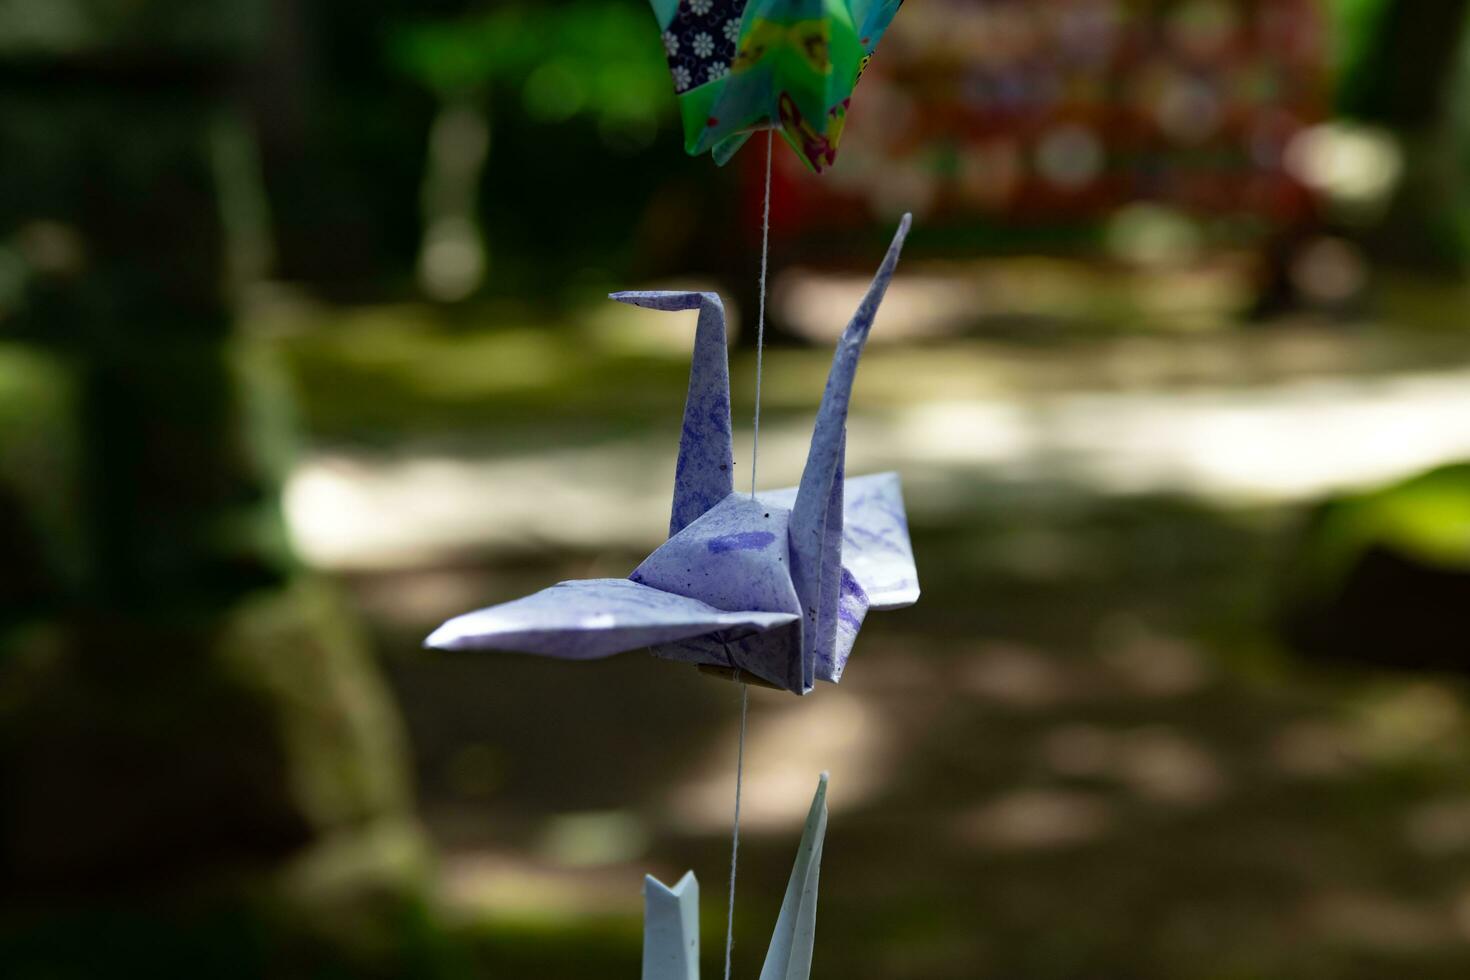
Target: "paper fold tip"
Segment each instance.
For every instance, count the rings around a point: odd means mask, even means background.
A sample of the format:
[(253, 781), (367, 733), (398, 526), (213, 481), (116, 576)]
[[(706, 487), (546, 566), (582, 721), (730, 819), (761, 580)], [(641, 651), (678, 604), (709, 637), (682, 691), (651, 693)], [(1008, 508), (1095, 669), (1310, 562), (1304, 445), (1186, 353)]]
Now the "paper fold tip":
[(723, 312), (723, 305), (718, 295), (714, 292), (694, 290), (620, 290), (608, 294), (609, 298), (618, 302), (643, 308), (667, 312), (678, 312), (697, 309), (707, 305), (712, 306)]
[(906, 211), (901, 218), (895, 236), (895, 242), (901, 242), (905, 240), (911, 229), (912, 223), (912, 214)]
[(644, 894), (665, 894), (675, 898), (681, 898), (688, 892), (691, 887), (697, 888), (697, 880), (692, 870), (687, 872), (672, 886), (666, 885), (651, 874), (644, 874)]

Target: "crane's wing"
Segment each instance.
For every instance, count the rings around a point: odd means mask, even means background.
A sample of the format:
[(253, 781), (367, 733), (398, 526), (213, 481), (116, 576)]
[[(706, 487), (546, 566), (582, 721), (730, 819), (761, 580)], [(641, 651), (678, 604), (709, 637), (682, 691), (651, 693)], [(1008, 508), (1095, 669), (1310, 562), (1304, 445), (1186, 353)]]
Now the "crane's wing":
[(567, 659), (592, 659), (712, 633), (737, 636), (774, 629), (796, 620), (790, 613), (733, 612), (720, 610), (702, 602), (622, 579), (593, 579), (564, 582), (527, 597), (456, 617), (443, 624), (426, 639), (425, 646), (448, 650), (495, 649), (536, 654)]
[(909, 535), (900, 479), (897, 473), (889, 472), (846, 480), (845, 490), (842, 564), (866, 594), (871, 609), (882, 610), (899, 608), (914, 604), (920, 595), (917, 571)]
[[(814, 657), (815, 677), (833, 682), (839, 680), (868, 609), (888, 610), (914, 604), (919, 596), (919, 586), (898, 474), (890, 472), (845, 480), (842, 503), (840, 573), (835, 604), (828, 594), (822, 600), (836, 607), (835, 623), (829, 655)], [(797, 498), (797, 487), (760, 493), (757, 498), (767, 505), (790, 508)]]

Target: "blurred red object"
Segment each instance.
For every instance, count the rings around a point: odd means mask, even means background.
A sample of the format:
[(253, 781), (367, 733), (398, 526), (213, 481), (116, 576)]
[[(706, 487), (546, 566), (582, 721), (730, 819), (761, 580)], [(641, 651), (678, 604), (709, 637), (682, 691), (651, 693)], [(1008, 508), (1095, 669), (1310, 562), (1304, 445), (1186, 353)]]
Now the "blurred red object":
[[(830, 172), (815, 178), (778, 147), (773, 185), (773, 234), (779, 238), (839, 231), (911, 210), (929, 226), (974, 224), (1036, 226), (1092, 223), (1127, 203), (1144, 201), (1168, 205), (1201, 217), (1246, 216), (1269, 231), (1311, 220), (1317, 202), (1283, 167), (1284, 147), (1298, 131), (1325, 118), (1329, 104), (1328, 20), (1319, 0), (1183, 0), (928, 0), (904, 7), (857, 95), (864, 111), (852, 114), (841, 160)], [(763, 153), (743, 157), (749, 210), (759, 218)]]

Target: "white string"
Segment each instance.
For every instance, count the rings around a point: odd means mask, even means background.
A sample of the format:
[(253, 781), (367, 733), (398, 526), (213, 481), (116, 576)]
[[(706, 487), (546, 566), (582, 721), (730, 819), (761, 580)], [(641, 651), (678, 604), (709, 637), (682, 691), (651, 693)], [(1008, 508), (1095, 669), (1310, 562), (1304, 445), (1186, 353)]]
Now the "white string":
[[(757, 360), (751, 478), (751, 497), (756, 495), (763, 351), (769, 239), (773, 141), (774, 131), (768, 131), (762, 221), (762, 237), (757, 338)], [(748, 706), (748, 685), (741, 681), (741, 702), (729, 886), (724, 972), (724, 980), (730, 980), (731, 975), (733, 944), (733, 924), (740, 830), (740, 817), (744, 751), (746, 738)]]
[(743, 759), (746, 735), (748, 699), (748, 685), (741, 681), (741, 707), (737, 762), (737, 771), (733, 827), (726, 938), (724, 980), (730, 980), (733, 945), (733, 920), (739, 840), (741, 793), (743, 774)]
[(773, 130), (768, 130), (763, 207), (761, 261), (759, 288), (756, 377), (751, 480), (751, 496), (755, 497), (759, 442), (763, 347), (767, 282), (768, 246), (770, 224)]

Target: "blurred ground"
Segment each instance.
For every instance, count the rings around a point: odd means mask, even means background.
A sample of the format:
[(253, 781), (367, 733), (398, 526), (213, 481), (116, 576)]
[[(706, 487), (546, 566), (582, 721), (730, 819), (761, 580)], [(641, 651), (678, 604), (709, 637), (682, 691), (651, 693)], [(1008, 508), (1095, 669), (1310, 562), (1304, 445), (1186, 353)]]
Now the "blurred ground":
[[(925, 594), (917, 610), (873, 616), (843, 685), (803, 699), (753, 690), (735, 971), (753, 975), (773, 924), (801, 815), (819, 769), (834, 773), (815, 977), (861, 978), (1461, 978), (1470, 967), (1470, 724), (1459, 679), (1299, 664), (1272, 637), (1286, 565), (1306, 507), (1320, 496), (1470, 455), (1470, 348), (1460, 327), (1464, 296), (1406, 284), (1385, 286), (1375, 326), (1302, 321), (1225, 334), (1231, 281), (1213, 290), (1143, 280), (1127, 296), (1184, 295), (1195, 313), (1150, 318), (1053, 268), (1021, 305), (887, 348), (875, 344), (860, 374), (850, 468), (903, 470)], [(640, 873), (701, 875), (707, 974), (718, 953), (738, 702), (735, 687), (637, 654), (576, 666), (508, 655), (452, 656), (420, 651), (419, 640), (440, 618), (576, 576), (624, 574), (659, 540), (687, 368), (687, 324), (612, 307), (576, 313), (562, 331), (539, 330), (535, 312), (500, 308), (446, 316), (415, 307), (327, 312), (277, 301), (262, 306), (253, 334), (285, 356), (300, 390), (312, 445), (288, 486), (287, 513), (307, 557), (335, 571), (368, 619), (408, 719), (425, 819), (442, 852), (446, 902), (489, 976), (632, 976), (639, 955)], [(768, 351), (762, 484), (794, 480), (829, 353), (821, 348)], [(753, 364), (745, 353), (733, 360), (737, 421), (748, 416)], [(1112, 309), (1126, 324), (1076, 320), (1055, 305), (1070, 287), (1080, 310)], [(818, 295), (842, 295), (843, 283), (815, 279)], [(851, 304), (831, 299), (834, 326)]]

